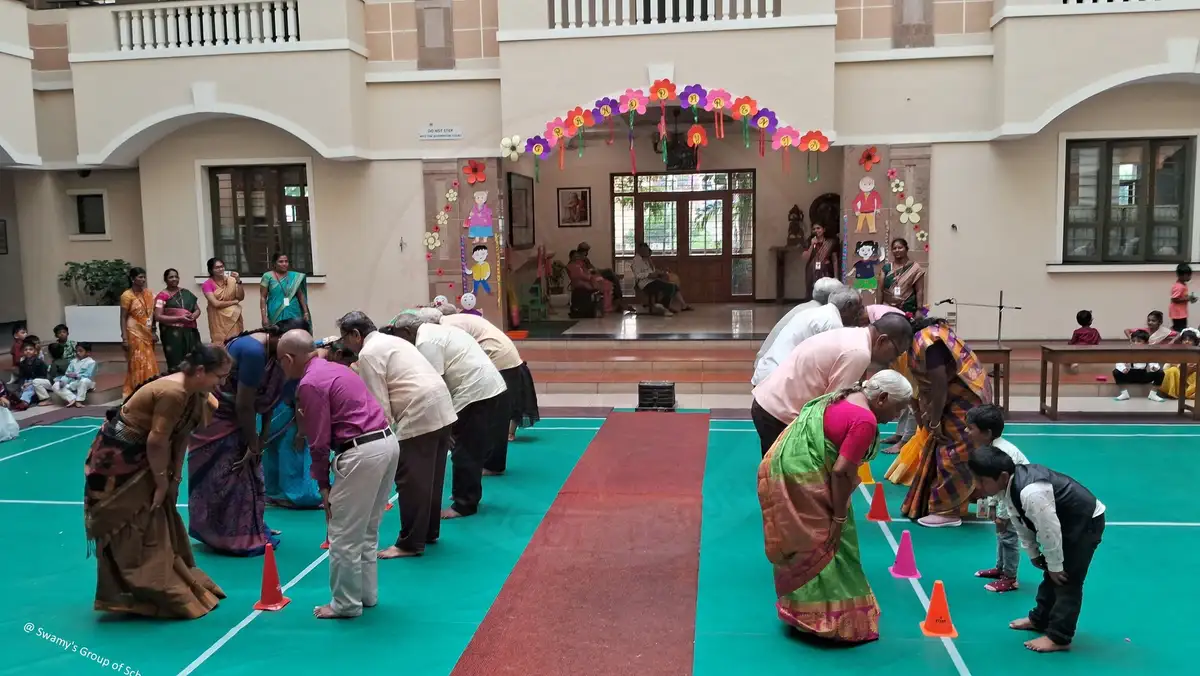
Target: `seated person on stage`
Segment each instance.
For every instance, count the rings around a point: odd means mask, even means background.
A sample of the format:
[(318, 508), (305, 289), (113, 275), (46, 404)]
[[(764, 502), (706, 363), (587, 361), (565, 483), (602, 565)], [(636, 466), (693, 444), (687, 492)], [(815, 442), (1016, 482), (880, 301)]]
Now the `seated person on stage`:
[[(1157, 363), (1117, 363), (1113, 371), (1114, 382), (1123, 387), (1120, 393), (1114, 400), (1123, 401), (1130, 399), (1130, 394), (1126, 386), (1130, 384), (1152, 384), (1159, 387), (1163, 382), (1164, 376), (1161, 364)], [(1130, 341), (1132, 345), (1149, 345), (1149, 332), (1140, 329), (1130, 332)], [(1155, 391), (1151, 390), (1148, 398), (1154, 401), (1164, 401)]]
[(578, 250), (572, 250), (569, 255), (570, 263), (566, 266), (572, 289), (594, 291), (599, 291), (603, 298), (603, 308), (606, 313), (614, 311), (613, 302), (614, 287), (611, 282), (588, 268), (584, 258), (579, 254)]
[(1039, 653), (1069, 650), (1075, 632), (1083, 598), (1083, 586), (1095, 552), (1102, 539), (1105, 526), (1105, 506), (1085, 487), (1070, 477), (1038, 464), (1018, 465), (1009, 455), (990, 445), (973, 450), (968, 461), (979, 491), (985, 496), (999, 496), (1000, 503), (1012, 517), (1011, 522), (1023, 547), (1036, 566), (1045, 572), (1038, 590), (1034, 609), (1028, 615), (1008, 624), (1012, 630), (1037, 632), (1045, 635), (1025, 642), (1025, 647)]
[[(590, 245), (586, 242), (580, 242), (575, 251), (579, 256), (583, 265), (590, 275), (599, 277), (611, 284), (613, 289), (619, 289), (621, 288), (619, 279), (610, 268), (600, 269), (593, 265), (589, 258), (590, 250)], [(622, 299), (618, 296), (614, 298), (615, 303), (615, 307), (619, 310), (622, 304)], [(607, 307), (605, 311), (609, 311)]]
[[(71, 359), (63, 374), (55, 379), (52, 390), (68, 407), (81, 407), (85, 401), (87, 393), (95, 387), (94, 380), (96, 368), (96, 363), (90, 354), (92, 348), (90, 343), (82, 342), (75, 345), (75, 357)], [(48, 347), (54, 347), (54, 343)]]
[[(1160, 398), (1178, 399), (1181, 395), (1181, 369), (1177, 364), (1164, 368), (1162, 383), (1159, 387), (1158, 394)], [(1194, 328), (1185, 328), (1173, 342), (1182, 345), (1195, 347), (1200, 345), (1200, 331)], [(1194, 400), (1196, 395), (1196, 371), (1191, 371), (1188, 376), (1186, 387), (1182, 396), (1186, 396), (1189, 400)]]
[(22, 356), (18, 364), (17, 373), (16, 389), (19, 393), (19, 397), (25, 406), (37, 405), (48, 400), (51, 384), (49, 380), (49, 368), (39, 353), (39, 341), (37, 337), (30, 335), (24, 339), (22, 347)]
[(1145, 327), (1140, 329), (1127, 329), (1123, 332), (1127, 338), (1131, 338), (1134, 332), (1140, 330), (1146, 331), (1149, 337), (1147, 342), (1151, 345), (1155, 345), (1172, 341), (1176, 338), (1177, 333), (1169, 328), (1163, 325), (1164, 316), (1162, 312), (1156, 310), (1148, 313)]
[(69, 339), (69, 328), (61, 323), (54, 328), (55, 342), (46, 345), (44, 359), (50, 367), (50, 378), (57, 378), (65, 374), (70, 363), (75, 357), (75, 342)]

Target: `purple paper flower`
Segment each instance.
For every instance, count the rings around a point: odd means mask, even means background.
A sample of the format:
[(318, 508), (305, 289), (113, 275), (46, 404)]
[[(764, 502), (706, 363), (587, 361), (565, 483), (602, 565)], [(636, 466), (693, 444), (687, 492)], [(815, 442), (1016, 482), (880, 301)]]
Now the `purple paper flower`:
[(539, 159), (545, 159), (549, 157), (551, 152), (551, 147), (548, 141), (543, 136), (535, 136), (527, 139), (525, 147), (525, 152), (533, 155)]
[(778, 121), (774, 112), (767, 108), (761, 108), (753, 118), (752, 123), (754, 127), (768, 134), (773, 134), (778, 126)]
[(684, 88), (679, 98), (684, 108), (703, 109), (707, 104), (707, 92), (705, 88), (697, 83)]
[(597, 124), (619, 114), (620, 112), (620, 105), (618, 100), (608, 97), (596, 100), (593, 115)]

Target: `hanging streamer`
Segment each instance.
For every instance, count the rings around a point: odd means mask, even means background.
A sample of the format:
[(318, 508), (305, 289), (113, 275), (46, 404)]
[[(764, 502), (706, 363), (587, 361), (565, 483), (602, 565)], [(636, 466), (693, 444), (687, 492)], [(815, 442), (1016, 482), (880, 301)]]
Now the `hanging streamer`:
[(722, 89), (713, 89), (708, 92), (705, 109), (714, 114), (714, 129), (715, 137), (719, 139), (723, 139), (725, 134), (724, 129), (724, 111), (731, 105), (731, 99), (729, 93)]
[(768, 135), (773, 135), (778, 126), (778, 121), (774, 112), (767, 108), (761, 108), (754, 116), (752, 121), (759, 133), (759, 151), (760, 157), (765, 157), (766, 142)]
[(668, 152), (666, 118), (666, 103), (676, 100), (676, 85), (668, 79), (655, 80), (651, 88), (651, 99), (660, 105), (660, 116), (659, 129), (661, 153), (664, 166), (668, 161)]
[(564, 168), (565, 160), (565, 151), (568, 144), (571, 133), (569, 128), (562, 118), (556, 118), (546, 125), (546, 134), (550, 147), (558, 150), (558, 163), (560, 171)]
[(785, 126), (776, 128), (772, 138), (772, 149), (778, 151), (782, 150), (782, 156), (783, 170), (785, 174), (790, 173), (790, 152), (799, 145), (800, 136), (797, 130), (789, 126)]
[(753, 98), (743, 96), (735, 100), (733, 104), (733, 116), (736, 121), (742, 121), (742, 131), (743, 141), (746, 149), (750, 149), (750, 126), (753, 119), (758, 114), (758, 104)]
[(700, 171), (701, 165), (701, 148), (707, 146), (708, 142), (707, 131), (697, 123), (690, 127), (687, 133), (687, 143), (689, 147), (695, 149), (696, 155), (696, 169)]
[(808, 154), (806, 161), (806, 179), (808, 183), (813, 183), (819, 180), (819, 153), (824, 153), (829, 149), (830, 145), (828, 137), (818, 130), (809, 130), (799, 141), (799, 147)]
[(534, 159), (534, 164), (535, 182), (540, 182), (540, 161), (548, 158), (551, 151), (550, 143), (543, 136), (534, 136), (527, 140), (525, 146), (525, 152), (531, 154)]
[(639, 89), (627, 89), (625, 93), (620, 97), (619, 110), (622, 114), (629, 114), (629, 149), (632, 174), (637, 174), (636, 152), (634, 142), (634, 128), (636, 115), (645, 114), (648, 103), (648, 97)]
[(467, 239), (465, 235), (460, 238), (460, 268), (462, 272), (462, 288), (464, 294), (468, 289), (473, 288), (471, 284), (470, 273), (470, 269), (467, 262), (468, 258)]

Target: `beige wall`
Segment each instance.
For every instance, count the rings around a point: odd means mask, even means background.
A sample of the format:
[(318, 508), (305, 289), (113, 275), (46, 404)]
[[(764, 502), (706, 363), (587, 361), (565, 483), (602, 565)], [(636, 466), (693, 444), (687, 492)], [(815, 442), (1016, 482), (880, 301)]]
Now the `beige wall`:
[[(222, 120), (206, 122), (182, 129), (152, 147), (141, 157), (142, 203), (147, 226), (145, 240), (147, 265), (154, 280), (166, 267), (176, 267), (186, 279), (205, 275), (204, 262), (211, 253), (211, 227), (205, 199), (198, 200), (198, 187), (197, 166), (230, 163), (281, 163), (303, 158), (312, 163), (310, 178), (315, 236), (316, 276), (328, 276), (328, 283), (315, 283), (309, 288), (316, 333), (333, 333), (335, 319), (351, 309), (363, 309), (380, 321), (425, 300), (424, 217), (421, 165), (419, 161), (393, 161), (349, 163), (327, 161), (286, 132), (252, 120)], [(255, 280), (248, 280), (244, 309), (248, 328), (260, 325), (259, 296)]]
[[(1105, 338), (1119, 337), (1122, 329), (1141, 325), (1148, 310), (1165, 310), (1174, 272), (1124, 272), (1112, 267), (1104, 272), (1050, 272), (1047, 267), (1061, 249), (1056, 227), (1062, 207), (1058, 198), (1060, 133), (1128, 132), (1129, 137), (1146, 136), (1149, 130), (1178, 131), (1195, 136), (1200, 128), (1200, 87), (1167, 84), (1134, 86), (1105, 93), (1073, 109), (1032, 138), (1008, 142), (934, 145), (930, 199), (937, 206), (937, 217), (931, 221), (930, 299), (954, 297), (964, 302), (995, 303), (999, 290), (1004, 289), (1006, 303), (1025, 308), (1005, 316), (1005, 338), (1066, 338), (1077, 326), (1073, 317), (1080, 308), (1093, 310), (1096, 327)], [(962, 307), (958, 318), (967, 337), (995, 336), (996, 311)]]
[(22, 276), (20, 236), (17, 221), (17, 207), (14, 186), (14, 171), (0, 171), (0, 220), (6, 221), (5, 233), (7, 237), (7, 252), (0, 254), (0, 289), (4, 289), (0, 296), (0, 322), (11, 322), (25, 319), (25, 296)]
[(3, 92), (0, 107), (0, 166), (14, 162), (21, 164), (39, 164), (33, 109), (32, 61), (33, 53), (29, 48), (28, 26), (25, 19), (26, 11), (23, 4), (12, 0), (0, 0), (0, 61), (0, 92)]

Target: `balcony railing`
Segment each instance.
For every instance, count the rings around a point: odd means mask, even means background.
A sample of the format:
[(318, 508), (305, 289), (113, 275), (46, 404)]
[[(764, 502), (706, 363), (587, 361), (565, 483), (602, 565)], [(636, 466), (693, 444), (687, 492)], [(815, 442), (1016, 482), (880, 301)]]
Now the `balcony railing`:
[(162, 50), (226, 46), (276, 44), (300, 41), (298, 0), (267, 0), (251, 2), (210, 3), (159, 8), (113, 9), (119, 51)]
[(781, 12), (781, 0), (548, 0), (549, 29), (560, 29), (603, 26), (619, 26), (708, 22), (722, 22), (779, 17)]

